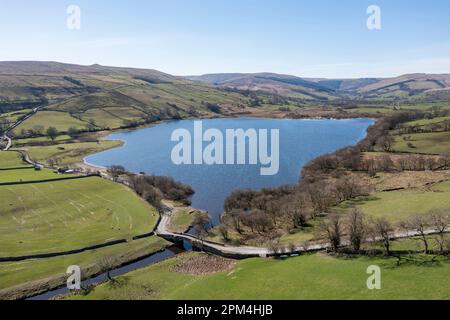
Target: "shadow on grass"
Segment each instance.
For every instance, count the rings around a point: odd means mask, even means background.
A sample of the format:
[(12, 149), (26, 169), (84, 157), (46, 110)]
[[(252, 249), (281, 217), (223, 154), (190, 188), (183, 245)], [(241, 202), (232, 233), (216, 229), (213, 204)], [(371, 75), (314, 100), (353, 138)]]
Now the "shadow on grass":
[(130, 277), (126, 276), (121, 276), (120, 278), (116, 278), (109, 281), (107, 285), (109, 289), (115, 290), (120, 289), (128, 285), (130, 281)]
[(361, 206), (366, 204), (369, 202), (377, 201), (381, 200), (381, 198), (374, 196), (364, 196), (366, 197), (361, 197), (354, 199), (349, 200), (339, 206), (343, 209), (350, 209), (355, 207), (356, 206)]
[(392, 251), (390, 256), (386, 256), (381, 252), (370, 251), (365, 253), (342, 253), (332, 254), (333, 257), (339, 260), (351, 261), (358, 260), (366, 260), (371, 264), (376, 258), (377, 262), (381, 262), (380, 268), (381, 267), (388, 269), (397, 269), (403, 267), (411, 266), (432, 267), (439, 267), (447, 263), (450, 263), (450, 257), (437, 254), (425, 254), (420, 252), (406, 251)]

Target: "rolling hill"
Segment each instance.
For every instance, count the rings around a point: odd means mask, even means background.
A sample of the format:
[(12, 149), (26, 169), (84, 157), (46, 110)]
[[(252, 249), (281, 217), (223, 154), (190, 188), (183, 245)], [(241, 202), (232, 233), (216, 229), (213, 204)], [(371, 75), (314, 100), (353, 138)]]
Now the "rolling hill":
[(213, 85), (258, 92), (262, 92), (286, 96), (311, 100), (326, 100), (338, 98), (336, 90), (320, 83), (289, 75), (283, 75), (271, 73), (241, 74), (235, 72), (231, 74), (211, 74), (200, 76), (190, 76), (186, 78), (190, 80), (208, 83)]
[[(40, 112), (52, 112), (53, 119), (58, 111), (67, 123), (71, 119), (78, 127), (115, 128), (127, 126), (131, 123), (151, 122), (155, 120), (180, 118), (206, 115), (233, 110), (239, 111), (247, 105), (248, 97), (235, 92), (169, 75), (155, 70), (109, 67), (97, 65), (83, 66), (50, 62), (28, 62), (0, 62), (0, 115), (38, 106), (45, 106)], [(17, 134), (25, 128), (28, 129), (26, 120), (15, 132)], [(32, 126), (47, 126), (51, 123), (33, 123)]]
[(242, 74), (233, 73), (229, 74), (209, 74), (201, 76), (189, 76), (188, 79), (201, 82), (244, 90), (267, 92), (316, 100), (343, 98), (374, 99), (390, 99), (395, 100), (399, 99), (436, 100), (448, 100), (450, 96), (450, 74), (416, 74), (404, 75), (393, 78), (377, 78), (343, 79), (301, 78), (293, 76), (267, 73), (249, 74)]

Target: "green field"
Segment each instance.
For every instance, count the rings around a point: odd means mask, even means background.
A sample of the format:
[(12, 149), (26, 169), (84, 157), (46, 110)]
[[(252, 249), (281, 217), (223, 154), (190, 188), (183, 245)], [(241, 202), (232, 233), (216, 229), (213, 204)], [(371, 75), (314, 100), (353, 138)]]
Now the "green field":
[[(32, 143), (30, 144), (37, 143), (47, 143), (52, 141), (47, 137), (36, 137), (38, 138), (34, 138), (14, 139), (13, 141), (13, 145), (18, 145), (27, 144)], [(53, 141), (60, 142), (72, 139), (71, 138), (71, 137), (67, 135), (60, 135)]]
[(415, 214), (425, 214), (434, 209), (439, 209), (450, 208), (450, 182), (445, 182), (436, 185), (430, 188), (418, 188), (398, 191), (386, 192), (377, 192), (367, 197), (362, 197), (348, 201), (338, 207), (337, 210), (346, 210), (355, 206), (361, 209), (367, 215), (373, 217), (385, 217), (391, 221), (396, 222)]
[(82, 162), (84, 157), (88, 155), (112, 148), (120, 146), (123, 142), (108, 140), (100, 140), (97, 142), (87, 142), (71, 143), (47, 146), (32, 146), (23, 148), (28, 152), (31, 159), (40, 163), (46, 163), (49, 158), (57, 160), (59, 165), (65, 165)]
[(63, 251), (80, 248), (119, 239), (128, 239), (134, 236), (150, 232), (156, 224), (158, 214), (156, 210), (138, 197), (129, 189), (124, 186), (96, 177), (66, 181), (54, 181), (41, 184), (34, 184), (7, 186), (0, 187), (0, 201), (2, 208), (0, 219), (0, 256), (18, 256), (49, 252)]
[[(448, 261), (432, 266), (420, 266), (412, 264), (396, 267), (396, 259), (372, 258), (357, 258), (351, 259), (335, 258), (321, 254), (313, 254), (285, 260), (261, 259), (251, 259), (240, 261), (231, 270), (214, 274), (199, 276), (175, 272), (172, 268), (181, 262), (198, 254), (193, 253), (177, 257), (153, 266), (130, 273), (117, 279), (116, 285), (108, 284), (101, 285), (86, 295), (71, 297), (73, 299), (161, 299), (192, 300), (227, 299), (231, 300), (244, 299), (267, 300), (274, 299), (392, 299), (450, 299), (450, 294), (447, 283), (450, 276), (450, 265)], [(367, 268), (372, 265), (378, 265), (382, 271), (382, 290), (369, 290), (366, 284), (368, 277)]]
[(12, 112), (0, 114), (0, 120), (5, 120), (9, 123), (14, 123), (21, 117), (31, 112), (31, 109), (23, 109), (23, 110)]
[[(16, 286), (25, 286), (31, 289), (31, 290), (48, 286), (52, 284), (59, 285), (65, 282), (67, 268), (71, 265), (77, 265), (81, 267), (83, 277), (87, 277), (99, 271), (94, 265), (103, 257), (109, 257), (119, 265), (127, 261), (132, 261), (140, 257), (159, 251), (167, 245), (167, 242), (155, 236), (146, 239), (138, 240), (109, 247), (90, 251), (78, 254), (38, 260), (29, 260), (18, 262), (6, 262), (0, 263), (0, 300), (2, 297), (2, 289), (10, 288)], [(6, 297), (12, 298), (12, 291), (4, 293)], [(21, 292), (17, 290), (18, 295)]]
[[(450, 132), (437, 132), (435, 133), (426, 133), (410, 134), (402, 136), (395, 136), (395, 142), (392, 150), (398, 152), (418, 153), (425, 154), (450, 154)], [(408, 143), (413, 144), (415, 148), (408, 147)], [(411, 137), (406, 142), (404, 139), (404, 137)]]
[(17, 135), (21, 134), (22, 130), (28, 130), (32, 129), (36, 126), (41, 126), (45, 129), (51, 126), (56, 128), (57, 130), (65, 132), (71, 127), (74, 127), (78, 129), (86, 129), (88, 123), (79, 120), (69, 115), (70, 114), (65, 112), (45, 111), (40, 111), (28, 119), (15, 129), (14, 132)]
[[(19, 153), (13, 151), (9, 151), (5, 152), (6, 151), (0, 151), (0, 169), (16, 168), (21, 167), (32, 167), (22, 161)], [(3, 174), (5, 172), (2, 172), (2, 176)]]
[(450, 116), (445, 116), (447, 117), (438, 117), (430, 119), (424, 119), (408, 122), (407, 122), (402, 125), (404, 127), (413, 126), (424, 126), (441, 123), (442, 122), (448, 121), (450, 120)]
[(68, 177), (67, 175), (62, 176), (48, 169), (43, 169), (37, 172), (33, 167), (28, 169), (14, 170), (2, 170), (0, 174), (0, 183), (13, 183), (22, 182), (43, 180), (58, 179)]
[(88, 121), (92, 118), (95, 122), (95, 125), (102, 128), (109, 128), (113, 129), (122, 127), (126, 125), (128, 121), (138, 121), (145, 117), (145, 113), (136, 109), (129, 107), (107, 107), (101, 109), (99, 108), (91, 109), (83, 113), (81, 117), (84, 121)]

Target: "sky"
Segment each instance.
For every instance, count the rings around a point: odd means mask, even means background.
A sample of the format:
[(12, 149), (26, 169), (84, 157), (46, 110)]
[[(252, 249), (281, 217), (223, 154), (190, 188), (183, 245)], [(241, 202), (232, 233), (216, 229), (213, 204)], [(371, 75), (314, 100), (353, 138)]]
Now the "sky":
[[(38, 60), (43, 61), (55, 61), (88, 65), (94, 64), (155, 69), (175, 75), (193, 75), (209, 73), (250, 72), (271, 72), (318, 78), (390, 77), (408, 73), (450, 73), (450, 1), (444, 0), (212, 0), (42, 0), (38, 1), (20, 0), (0, 0), (0, 61)], [(377, 5), (381, 10), (381, 30), (370, 30), (367, 26), (369, 5)], [(71, 4), (80, 7), (80, 29), (69, 29), (66, 22), (70, 17), (66, 10)]]

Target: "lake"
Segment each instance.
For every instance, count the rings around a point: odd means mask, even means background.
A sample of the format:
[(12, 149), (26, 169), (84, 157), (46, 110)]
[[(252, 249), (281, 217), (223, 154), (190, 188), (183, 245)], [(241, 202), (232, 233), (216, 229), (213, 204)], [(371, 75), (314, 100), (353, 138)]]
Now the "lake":
[(354, 145), (365, 137), (367, 128), (375, 122), (371, 119), (319, 120), (254, 119), (250, 118), (241, 118), (237, 119), (211, 119), (202, 121), (204, 130), (211, 129), (217, 129), (224, 133), (230, 129), (256, 129), (279, 130), (279, 170), (277, 174), (269, 176), (263, 176), (260, 171), (261, 165), (174, 165), (171, 156), (173, 148), (179, 143), (171, 141), (172, 133), (178, 129), (186, 129), (193, 134), (194, 128), (194, 120), (185, 120), (162, 123), (151, 127), (128, 132), (112, 133), (107, 139), (126, 141), (124, 146), (87, 157), (85, 160), (89, 163), (101, 166), (122, 165), (130, 171), (158, 175), (169, 176), (193, 187), (196, 192), (192, 200), (192, 206), (210, 212), (214, 225), (218, 223), (223, 210), (224, 199), (235, 190), (242, 189), (259, 189), (267, 187), (275, 187), (288, 184), (295, 184), (299, 181), (301, 168), (307, 163), (320, 155), (332, 152), (347, 146)]

